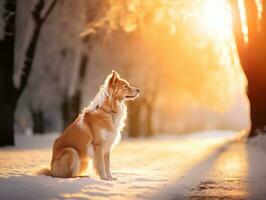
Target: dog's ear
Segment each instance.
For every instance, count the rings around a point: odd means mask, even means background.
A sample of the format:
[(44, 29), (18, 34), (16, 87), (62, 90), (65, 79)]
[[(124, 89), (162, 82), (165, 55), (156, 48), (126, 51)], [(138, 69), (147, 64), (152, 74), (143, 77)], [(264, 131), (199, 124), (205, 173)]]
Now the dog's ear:
[(116, 71), (112, 70), (111, 77), (109, 81), (109, 85), (113, 87), (115, 86), (116, 82), (119, 77), (119, 75)]
[(119, 78), (120, 77), (118, 73), (114, 70), (112, 70), (112, 77)]

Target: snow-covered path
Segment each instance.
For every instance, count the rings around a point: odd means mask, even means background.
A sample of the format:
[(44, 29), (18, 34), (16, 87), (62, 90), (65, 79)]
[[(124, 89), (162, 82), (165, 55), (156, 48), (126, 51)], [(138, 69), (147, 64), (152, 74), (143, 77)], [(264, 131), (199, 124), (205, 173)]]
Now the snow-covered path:
[(204, 177), (197, 186), (192, 190), (191, 199), (227, 199), (238, 200), (242, 199), (261, 200), (265, 200), (266, 198), (266, 152), (262, 151), (256, 147), (249, 145), (247, 145), (242, 141), (231, 145), (224, 151), (219, 156), (212, 160), (211, 166), (210, 170), (205, 173)]
[[(99, 200), (104, 199), (179, 199), (187, 198), (196, 199), (209, 199), (213, 197), (217, 198), (222, 197), (244, 199), (251, 197), (261, 197), (266, 194), (266, 191), (258, 186), (265, 181), (266, 171), (265, 165), (266, 161), (265, 155), (254, 147), (246, 147), (244, 142), (229, 144), (231, 140), (237, 134), (233, 132), (217, 131), (206, 132), (194, 133), (186, 136), (172, 137), (158, 137), (151, 139), (126, 139), (114, 149), (112, 156), (112, 167), (114, 176), (119, 179), (116, 181), (101, 181), (97, 177), (65, 179), (42, 176), (38, 176), (34, 172), (50, 162), (52, 141), (57, 135), (50, 135), (29, 137), (18, 135), (17, 137), (18, 144), (16, 148), (6, 148), (0, 149), (0, 199), (95, 199)], [(254, 169), (249, 169), (252, 162)], [(258, 162), (258, 166), (254, 161)]]

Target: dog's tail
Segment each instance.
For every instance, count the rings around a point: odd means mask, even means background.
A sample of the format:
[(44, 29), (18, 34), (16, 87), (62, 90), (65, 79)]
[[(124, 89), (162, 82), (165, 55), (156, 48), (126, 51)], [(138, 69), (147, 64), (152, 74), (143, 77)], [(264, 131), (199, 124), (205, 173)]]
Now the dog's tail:
[(43, 168), (35, 171), (37, 172), (34, 174), (38, 175), (51, 176), (51, 170), (47, 167)]

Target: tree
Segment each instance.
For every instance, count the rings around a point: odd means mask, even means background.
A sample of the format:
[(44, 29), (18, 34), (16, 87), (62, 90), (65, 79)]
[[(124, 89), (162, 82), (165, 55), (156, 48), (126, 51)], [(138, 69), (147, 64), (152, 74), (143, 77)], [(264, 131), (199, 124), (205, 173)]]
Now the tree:
[(129, 102), (128, 105), (128, 136), (131, 137), (139, 137), (140, 135), (140, 116), (142, 105), (142, 99), (137, 99), (137, 100), (133, 102)]
[[(78, 115), (82, 108), (82, 99), (83, 91), (82, 91), (84, 83), (86, 80), (86, 74), (88, 69), (89, 57), (88, 53), (86, 52), (90, 51), (90, 47), (92, 42), (92, 38), (89, 36), (85, 36), (87, 37), (83, 37), (79, 38), (81, 43), (80, 48), (79, 62), (77, 66), (77, 76), (75, 84), (75, 88), (73, 92), (70, 92), (69, 88), (67, 90), (63, 92), (63, 100), (61, 106), (61, 110), (63, 122), (63, 128), (67, 128), (75, 119)], [(99, 8), (98, 1), (95, 2), (91, 1), (85, 1), (86, 5), (84, 5), (85, 9), (83, 12), (84, 12), (84, 16), (86, 23), (93, 21), (93, 20), (97, 14)], [(61, 52), (62, 56), (65, 57), (64, 54), (66, 54)]]
[(44, 132), (44, 113), (41, 111), (37, 111), (31, 110), (32, 117), (33, 121), (33, 133), (36, 134), (43, 134)]
[[(233, 27), (236, 44), (239, 57), (240, 61), (245, 73), (248, 80), (248, 90), (247, 92), (250, 103), (250, 113), (251, 123), (252, 123), (249, 135), (251, 137), (256, 135), (261, 132), (265, 132), (266, 128), (266, 104), (265, 106), (266, 98), (266, 61), (265, 59), (266, 53), (266, 1), (262, 1), (263, 3), (262, 17), (263, 18), (259, 19), (259, 15), (257, 7), (255, 0), (244, 0), (244, 7), (246, 14), (248, 32), (247, 36), (244, 35), (243, 31), (243, 25), (241, 22), (241, 17), (240, 8), (239, 4), (237, 0), (229, 0), (232, 8), (233, 20)], [(245, 37), (249, 36), (248, 37), (248, 41)]]
[(65, 129), (68, 125), (74, 121), (74, 120), (78, 115), (80, 111), (81, 107), (81, 96), (82, 92), (81, 89), (81, 85), (83, 84), (86, 72), (87, 65), (88, 61), (88, 58), (86, 54), (82, 54), (79, 68), (78, 79), (78, 83), (76, 83), (80, 86), (78, 87), (73, 95), (69, 97), (68, 96), (66, 93), (62, 96), (64, 96), (63, 101), (61, 107), (62, 111), (63, 125)]
[(144, 102), (143, 105), (146, 109), (145, 125), (144, 124), (145, 130), (144, 135), (148, 137), (152, 136), (156, 133), (154, 133), (153, 119), (154, 113), (154, 109), (156, 101), (156, 98), (158, 94), (156, 92), (156, 88), (152, 88), (153, 90), (154, 91), (149, 91), (145, 96)]
[(17, 4), (16, 0), (6, 0), (4, 3), (4, 10), (3, 17), (5, 18), (4, 35), (3, 39), (0, 43), (0, 50), (1, 58), (0, 67), (0, 88), (1, 92), (0, 97), (0, 110), (1, 108), (0, 117), (0, 133), (1, 135), (0, 146), (9, 145), (14, 145), (13, 126), (15, 109), (18, 97), (21, 91), (21, 88), (16, 89), (13, 84), (12, 75), (13, 75), (14, 61), (15, 34), (16, 3)]
[[(17, 0), (6, 0), (4, 3), (4, 17), (6, 17), (6, 20), (4, 28), (4, 35), (3, 39), (0, 44), (0, 52), (4, 59), (1, 59), (1, 68), (0, 87), (2, 92), (0, 98), (0, 102), (1, 110), (0, 117), (1, 123), (0, 128), (0, 132), (2, 135), (0, 146), (11, 145), (15, 145), (14, 136), (14, 131), (13, 127), (14, 123), (14, 115), (16, 107), (18, 100), (26, 86), (30, 73), (32, 66), (36, 48), (41, 29), (44, 23), (56, 4), (57, 0), (52, 1), (48, 8), (46, 10), (45, 7), (44, 0), (39, 0), (32, 12), (32, 17), (34, 21), (34, 29), (29, 43), (27, 47), (23, 64), (22, 71), (20, 78), (20, 83), (18, 87), (15, 86), (13, 81), (14, 59), (15, 35), (16, 34), (15, 27), (16, 10)], [(45, 8), (46, 12), (43, 12)]]

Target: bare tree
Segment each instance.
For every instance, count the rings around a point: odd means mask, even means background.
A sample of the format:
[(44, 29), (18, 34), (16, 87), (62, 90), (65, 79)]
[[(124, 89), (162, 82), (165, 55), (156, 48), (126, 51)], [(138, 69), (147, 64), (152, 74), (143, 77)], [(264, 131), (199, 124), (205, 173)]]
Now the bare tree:
[(20, 85), (16, 88), (13, 81), (14, 59), (15, 35), (16, 34), (15, 27), (16, 10), (17, 0), (6, 0), (4, 3), (4, 16), (6, 19), (4, 29), (4, 37), (0, 44), (0, 48), (1, 56), (6, 59), (1, 59), (1, 68), (0, 87), (2, 92), (0, 98), (1, 113), (0, 116), (1, 123), (0, 128), (0, 132), (2, 135), (0, 146), (9, 145), (15, 145), (14, 136), (14, 131), (13, 127), (14, 123), (14, 115), (16, 107), (18, 100), (24, 89), (27, 83), (32, 66), (36, 48), (38, 40), (41, 30), (42, 26), (53, 9), (57, 2), (57, 0), (52, 1), (48, 8), (46, 10), (45, 7), (44, 0), (39, 0), (32, 12), (32, 17), (34, 21), (34, 30), (29, 43), (26, 50), (26, 54), (24, 59), (20, 81)]
[(249, 136), (251, 137), (256, 135), (260, 132), (265, 132), (266, 126), (266, 77), (266, 61), (265, 59), (266, 53), (266, 1), (262, 1), (263, 3), (262, 19), (259, 19), (258, 11), (255, 0), (245, 0), (244, 3), (246, 13), (248, 32), (248, 41), (249, 42), (245, 41), (245, 36), (242, 31), (241, 17), (240, 12), (240, 8), (237, 0), (230, 0), (234, 20), (233, 27), (238, 53), (240, 60), (242, 66), (248, 80), (248, 96), (250, 103), (250, 111), (251, 123), (252, 123)]

